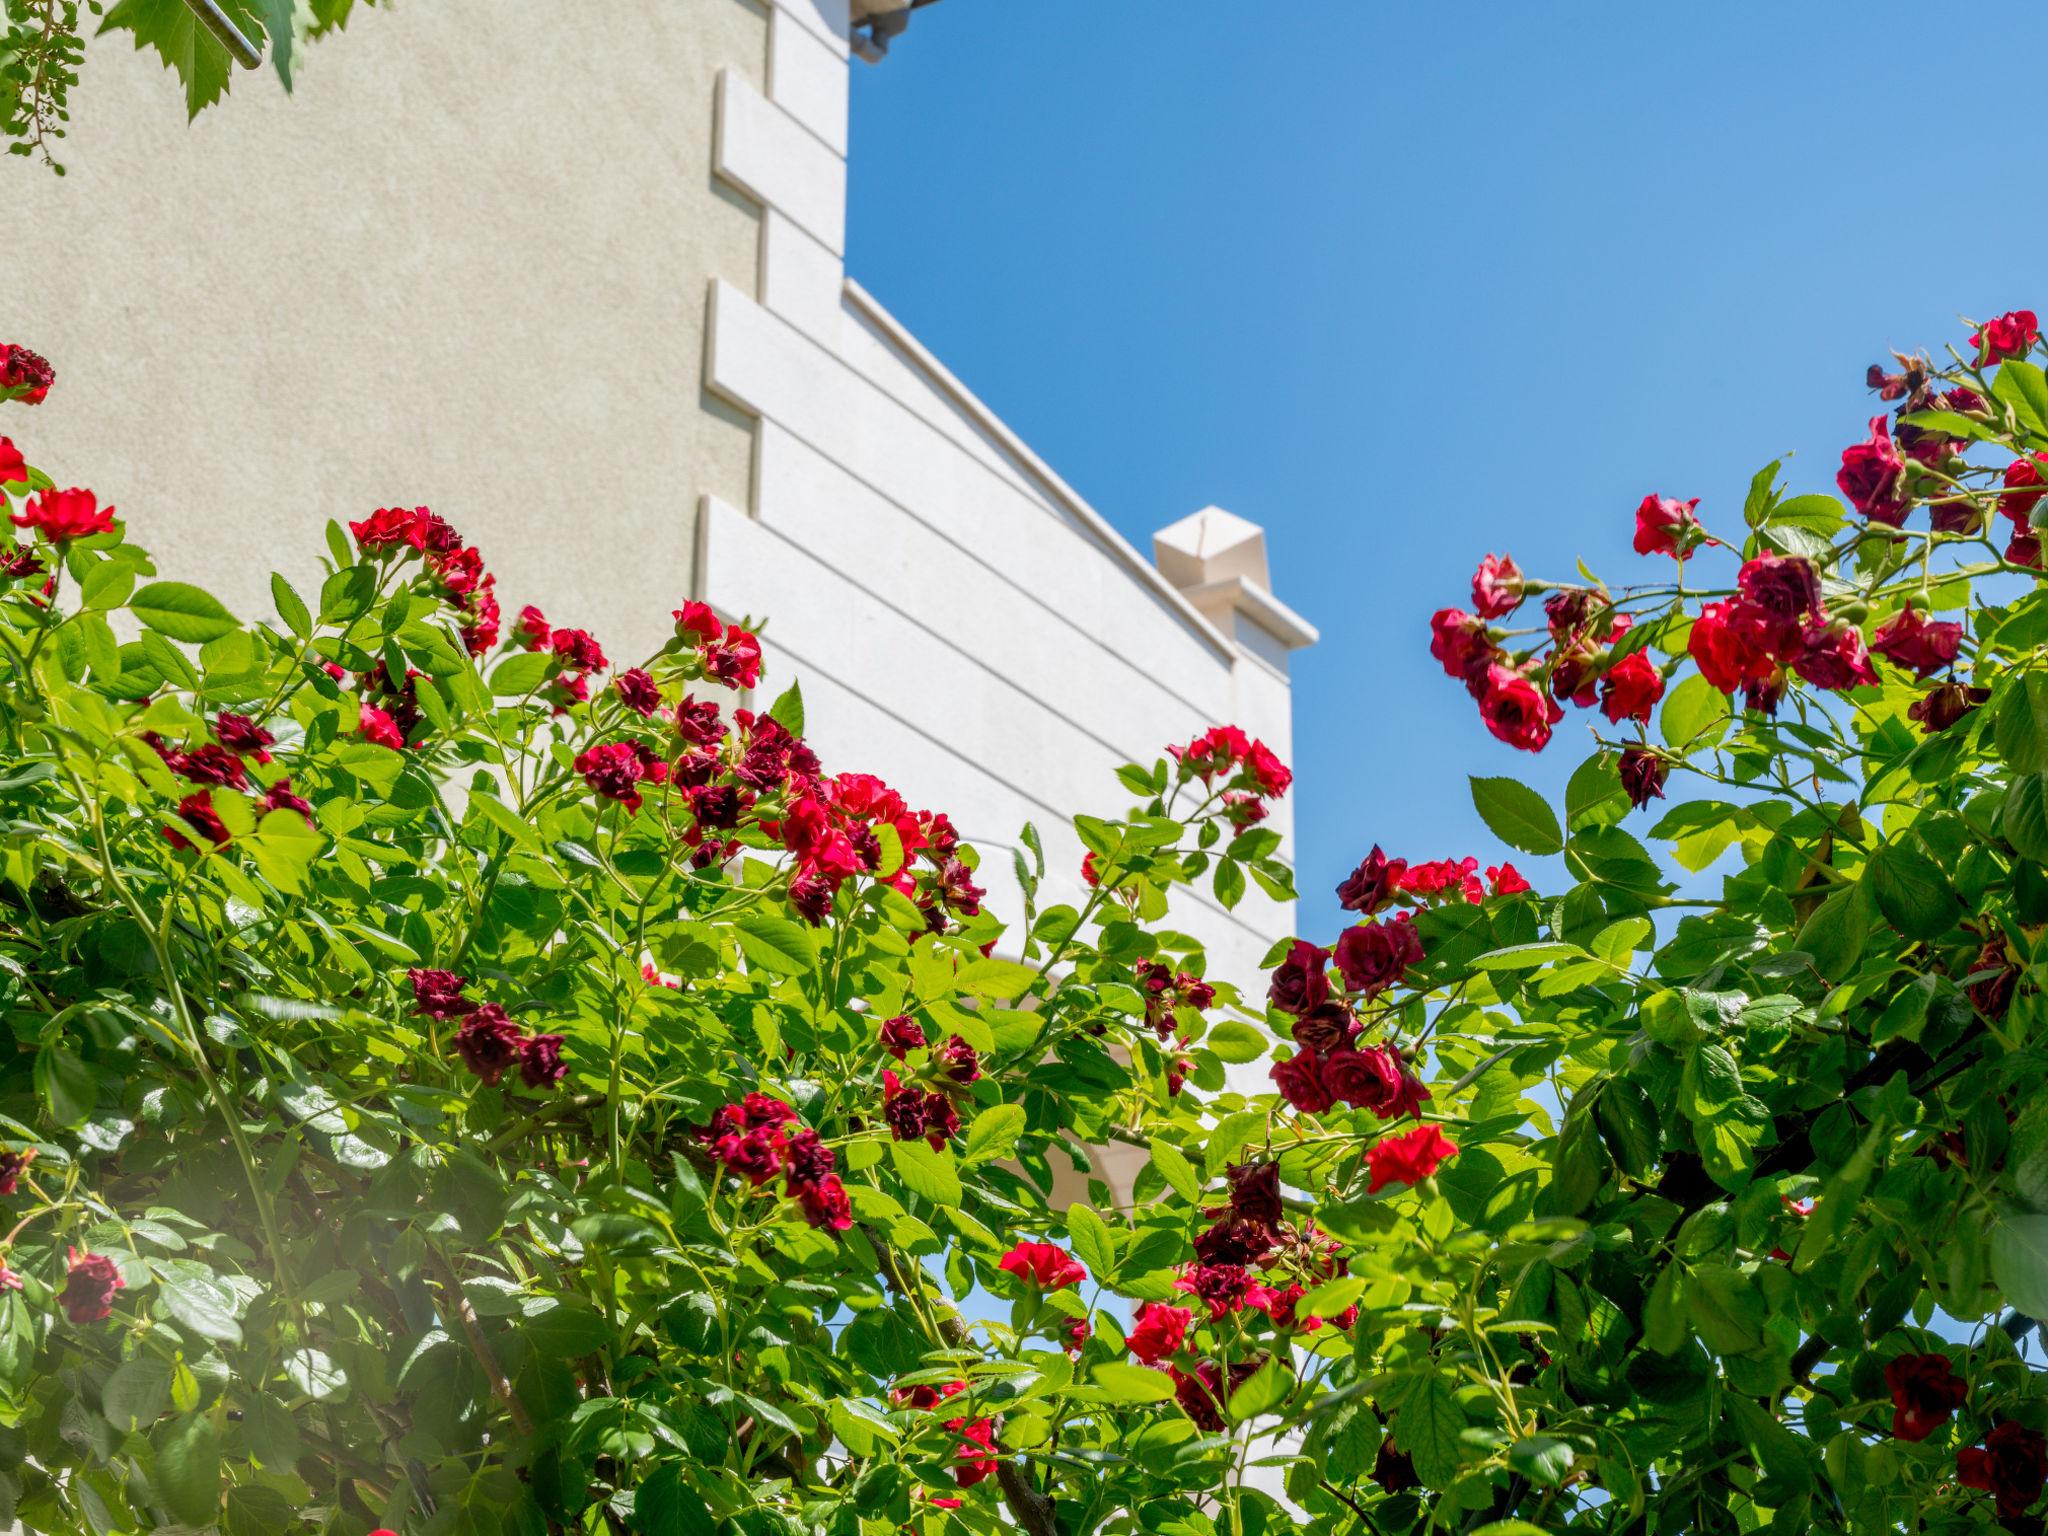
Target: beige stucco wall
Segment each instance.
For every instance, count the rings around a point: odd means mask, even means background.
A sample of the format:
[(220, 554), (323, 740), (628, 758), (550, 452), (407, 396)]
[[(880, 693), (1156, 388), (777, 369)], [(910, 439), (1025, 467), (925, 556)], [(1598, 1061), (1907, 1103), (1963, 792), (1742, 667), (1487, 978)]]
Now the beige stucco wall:
[(715, 81), (721, 67), (759, 85), (766, 70), (768, 10), (756, 0), (400, 0), (391, 10), (361, 11), (347, 33), (301, 52), (297, 95), (286, 98), (272, 73), (237, 72), (233, 94), (187, 129), (177, 82), (122, 35), (89, 49), (62, 180), (17, 159), (0, 169), (11, 224), (37, 252), (11, 283), (3, 336), (45, 352), (60, 374), (49, 402), (11, 424), (31, 460), (114, 501), (165, 572), (208, 582), (239, 612), (264, 612), (273, 561), (300, 578), (315, 572), (322, 524), (392, 503), (432, 505), (484, 549), (509, 618), (524, 601), (599, 632), (619, 657), (651, 648), (692, 581), (695, 509), (704, 493), (747, 504), (753, 431), (744, 416), (703, 393), (704, 322), (710, 279), (756, 291), (761, 212), (712, 173)]

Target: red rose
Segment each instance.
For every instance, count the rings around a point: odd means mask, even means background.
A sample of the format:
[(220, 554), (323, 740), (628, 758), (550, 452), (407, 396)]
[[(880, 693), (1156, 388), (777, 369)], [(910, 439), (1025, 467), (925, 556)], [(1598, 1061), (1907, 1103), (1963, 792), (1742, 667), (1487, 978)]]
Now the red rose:
[(12, 1196), (17, 1193), (19, 1181), (37, 1154), (37, 1148), (29, 1147), (19, 1151), (0, 1152), (0, 1196)]
[(1682, 559), (1699, 539), (1700, 527), (1695, 512), (1699, 498), (1681, 501), (1652, 494), (1644, 497), (1636, 511), (1636, 525), (1633, 546), (1638, 555), (1663, 554)]
[(99, 507), (94, 491), (72, 488), (63, 490), (49, 489), (30, 499), (22, 511), (13, 514), (11, 519), (15, 527), (37, 529), (49, 543), (62, 543), (107, 532), (111, 529), (115, 510), (113, 506)]
[(1863, 637), (1858, 626), (1846, 623), (1831, 625), (1815, 622), (1802, 635), (1802, 648), (1792, 662), (1792, 668), (1798, 675), (1818, 687), (1834, 690), (1877, 684), (1878, 677), (1870, 665)]
[(539, 651), (547, 648), (552, 634), (551, 628), (544, 614), (535, 606), (527, 605), (520, 611), (515, 631), (522, 648), (528, 651)]
[(425, 507), (411, 509), (391, 508), (379, 509), (368, 519), (348, 525), (361, 551), (378, 552), (406, 547), (418, 552), (451, 553), (460, 548), (460, 539), (445, 521)]
[(1398, 1136), (1385, 1138), (1367, 1151), (1370, 1174), (1368, 1193), (1375, 1193), (1389, 1184), (1410, 1186), (1434, 1174), (1443, 1162), (1458, 1150), (1434, 1125), (1424, 1125)]
[(1908, 708), (1908, 717), (1921, 722), (1922, 734), (1932, 735), (1947, 730), (1988, 701), (1990, 694), (1988, 689), (1968, 686), (1951, 680), (1936, 687)]
[(1894, 527), (1900, 526), (1910, 504), (1902, 489), (1904, 462), (1890, 439), (1887, 416), (1879, 415), (1870, 419), (1870, 436), (1866, 441), (1844, 449), (1837, 477), (1838, 488), (1867, 518)]
[(1217, 1320), (1243, 1307), (1250, 1301), (1254, 1283), (1248, 1270), (1242, 1265), (1218, 1263), (1198, 1263), (1189, 1266), (1175, 1283), (1176, 1289), (1195, 1296), (1206, 1303), (1210, 1320)]
[[(202, 835), (216, 847), (231, 841), (231, 833), (213, 806), (210, 791), (201, 791), (181, 799), (176, 813), (186, 826)], [(178, 830), (166, 828), (164, 832), (165, 839), (181, 851), (192, 851), (195, 845)]]
[(685, 603), (682, 608), (673, 612), (677, 636), (693, 644), (717, 641), (723, 636), (724, 626), (708, 604), (693, 600)]
[(1706, 604), (1693, 623), (1688, 644), (1689, 654), (1711, 685), (1725, 693), (1769, 678), (1776, 668), (1770, 654), (1767, 620), (1751, 605), (1744, 602), (1715, 602)]
[(552, 1087), (563, 1079), (569, 1070), (561, 1055), (564, 1037), (558, 1034), (538, 1033), (523, 1038), (519, 1047), (519, 1060), (522, 1083), (531, 1088)]
[(599, 796), (622, 804), (630, 811), (637, 811), (643, 802), (637, 785), (653, 776), (634, 742), (615, 741), (592, 746), (574, 759), (574, 770), (583, 776), (588, 787)]
[(1377, 845), (1335, 892), (1343, 909), (1370, 916), (1386, 904), (1399, 888), (1400, 879), (1407, 867), (1406, 860), (1388, 860)]
[(973, 1046), (958, 1034), (953, 1034), (934, 1052), (934, 1058), (950, 1078), (963, 1085), (971, 1084), (981, 1076), (978, 1054)]
[(106, 1256), (79, 1252), (72, 1248), (68, 1253), (68, 1270), (66, 1282), (57, 1300), (72, 1323), (80, 1326), (106, 1320), (111, 1314), (114, 1296), (125, 1284), (112, 1260)]
[(1443, 609), (1431, 618), (1431, 655), (1440, 662), (1449, 677), (1468, 684), (1498, 653), (1483, 621), (1458, 609)]
[(997, 1262), (999, 1269), (1041, 1289), (1056, 1289), (1085, 1282), (1089, 1275), (1084, 1265), (1054, 1244), (1023, 1241), (1018, 1243)]
[(853, 1225), (850, 1201), (839, 1178), (835, 1175), (828, 1175), (814, 1182), (792, 1187), (790, 1191), (810, 1225), (827, 1231), (846, 1231)]
[(1515, 868), (1510, 862), (1497, 866), (1489, 866), (1486, 871), (1491, 895), (1495, 898), (1529, 892), (1532, 888), (1530, 884)]
[(231, 752), (254, 757), (259, 764), (271, 761), (267, 748), (275, 743), (275, 736), (247, 716), (222, 709), (214, 719), (214, 736), (219, 743)]
[(1155, 1365), (1179, 1349), (1186, 1337), (1193, 1319), (1192, 1310), (1155, 1302), (1141, 1304), (1134, 1315), (1132, 1327), (1126, 1335), (1126, 1343), (1133, 1354), (1146, 1365)]
[(1665, 682), (1662, 673), (1645, 652), (1637, 651), (1628, 655), (1609, 669), (1601, 685), (1601, 710), (1612, 724), (1628, 718), (1647, 723), (1654, 707), (1664, 694)]
[(1462, 860), (1445, 859), (1412, 864), (1401, 877), (1401, 889), (1406, 893), (1427, 898), (1454, 892), (1472, 905), (1484, 901), (1484, 890), (1478, 875), (1478, 860), (1468, 857)]
[(362, 704), (359, 710), (359, 732), (366, 741), (393, 749), (403, 749), (405, 742), (391, 714), (372, 705)]
[(1640, 810), (1653, 798), (1662, 798), (1670, 764), (1662, 755), (1652, 750), (1634, 746), (1624, 749), (1619, 761), (1618, 772), (1623, 789), (1633, 807)]
[(1422, 944), (1405, 912), (1392, 920), (1359, 924), (1344, 931), (1335, 947), (1335, 959), (1349, 990), (1373, 995), (1400, 981), (1408, 967), (1423, 960)]
[(54, 382), (54, 372), (47, 360), (19, 344), (0, 344), (0, 398), (12, 399), (26, 405), (38, 405), (43, 402)]
[(1524, 585), (1523, 574), (1511, 557), (1488, 554), (1481, 560), (1472, 580), (1472, 593), (1475, 610), (1481, 618), (1490, 619), (1503, 617), (1511, 612), (1521, 603)]
[(1973, 1447), (1960, 1450), (1957, 1457), (1958, 1479), (1963, 1485), (1993, 1493), (2000, 1519), (2011, 1520), (2025, 1513), (2040, 1496), (2048, 1480), (2048, 1445), (2039, 1433), (2014, 1422), (2003, 1422), (1989, 1432), (1981, 1449)]
[(1962, 631), (1960, 623), (1945, 621), (1928, 621), (1916, 609), (1902, 610), (1877, 628), (1871, 637), (1870, 649), (1900, 667), (1923, 679), (1953, 664), (1960, 650)]
[(1918, 1442), (1942, 1427), (1967, 1398), (1967, 1384), (1952, 1373), (1950, 1357), (1939, 1353), (1899, 1356), (1886, 1365), (1884, 1375), (1894, 1406), (1893, 1433), (1896, 1438)]
[(1538, 753), (1548, 744), (1553, 726), (1564, 713), (1528, 676), (1499, 664), (1488, 667), (1485, 674), (1485, 691), (1479, 700), (1482, 718), (1489, 732), (1498, 739), (1518, 749)]
[(1272, 1226), (1278, 1224), (1284, 1216), (1278, 1161), (1231, 1164), (1225, 1171), (1230, 1193), (1230, 1213), (1239, 1220)]
[(25, 459), (10, 439), (0, 436), (0, 485), (21, 483), (26, 484), (28, 480), (28, 473)]
[(963, 1435), (963, 1439), (956, 1449), (954, 1473), (956, 1484), (963, 1488), (974, 1486), (998, 1470), (999, 1459), (996, 1455), (993, 1422), (986, 1418), (969, 1423), (963, 1419), (950, 1422), (948, 1426)]
[(1278, 1010), (1299, 1016), (1310, 1013), (1330, 999), (1330, 988), (1327, 973), (1331, 953), (1303, 940), (1296, 940), (1273, 973), (1269, 988), (1269, 1004)]
[(1297, 1111), (1314, 1114), (1328, 1111), (1334, 1103), (1329, 1087), (1323, 1080), (1320, 1062), (1314, 1053), (1304, 1050), (1287, 1060), (1276, 1062), (1270, 1068), (1271, 1075), (1283, 1097)]
[(2044, 494), (2048, 494), (2048, 479), (2044, 479), (2043, 471), (2048, 468), (2048, 453), (2036, 453), (2031, 458), (2012, 461), (2003, 472), (2003, 481), (2007, 489), (1999, 497), (1999, 511), (2023, 531), (2029, 527), (2032, 513)]
[(1263, 742), (1255, 739), (1250, 744), (1244, 758), (1245, 772), (1263, 795), (1273, 798), (1283, 797), (1292, 783), (1292, 773)]
[(519, 1062), (524, 1034), (499, 1004), (487, 1003), (479, 1006), (465, 1017), (454, 1042), (457, 1053), (472, 1073), (488, 1086), (496, 1086), (506, 1071)]
[(660, 705), (660, 693), (651, 675), (642, 669), (634, 668), (621, 673), (614, 681), (614, 686), (622, 703), (635, 713), (643, 717), (652, 716)]
[(2040, 338), (2037, 317), (2033, 311), (2015, 309), (1985, 324), (1970, 335), (1971, 343), (1979, 349), (1978, 366), (1982, 367), (2025, 355)]
[(1775, 652), (1790, 648), (1808, 620), (1820, 616), (1822, 609), (1818, 577), (1811, 563), (1802, 558), (1763, 554), (1746, 561), (1738, 573), (1738, 586), (1746, 602), (1759, 615)]
[(905, 1059), (909, 1050), (924, 1050), (928, 1043), (923, 1027), (908, 1015), (898, 1015), (887, 1020), (880, 1026), (880, 1044), (899, 1061)]

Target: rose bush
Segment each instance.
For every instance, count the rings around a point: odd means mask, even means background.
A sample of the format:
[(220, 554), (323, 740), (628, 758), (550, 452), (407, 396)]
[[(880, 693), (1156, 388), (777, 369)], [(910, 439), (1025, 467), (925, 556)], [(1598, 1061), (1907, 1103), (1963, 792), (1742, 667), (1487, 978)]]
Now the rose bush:
[[(1117, 821), (1078, 816), (1087, 903), (1038, 909), (1038, 838), (1027, 833), (1012, 924), (982, 910), (976, 860), (947, 823), (866, 774), (827, 771), (804, 743), (800, 692), (757, 711), (755, 630), (687, 603), (662, 654), (616, 672), (598, 639), (527, 609), (507, 624), (481, 556), (431, 512), (390, 508), (329, 535), (329, 572), (312, 602), (276, 582), (277, 621), (244, 625), (201, 590), (159, 578), (112, 506), (47, 480), (0, 440), (0, 480), (20, 541), (3, 551), (0, 991), (16, 1043), (0, 1105), (0, 1507), (35, 1530), (881, 1532), (1644, 1531), (2037, 1529), (2048, 1409), (2020, 1347), (2048, 1306), (2048, 1131), (2036, 949), (2048, 917), (2048, 602), (2037, 586), (2048, 398), (2031, 315), (1975, 327), (1967, 352), (1871, 372), (1888, 410), (1843, 457), (1840, 501), (1756, 476), (1738, 527), (1699, 501), (1645, 497), (1631, 539), (1651, 581), (1551, 583), (1488, 555), (1466, 611), (1437, 613), (1430, 648), (1502, 741), (1540, 751), (1578, 708), (1597, 733), (1558, 810), (1511, 778), (1474, 779), (1477, 809), (1507, 846), (1564, 862), (1566, 888), (1541, 896), (1511, 863), (1369, 851), (1335, 894), (1351, 926), (1275, 946), (1262, 992), (1241, 997), (1168, 922), (1175, 892), (1292, 894), (1263, 812), (1290, 777), (1263, 745), (1222, 726), (1120, 775), (1141, 804)], [(1052, 1176), (1105, 1145), (1143, 1156), (1133, 1189), (1055, 1208)]]

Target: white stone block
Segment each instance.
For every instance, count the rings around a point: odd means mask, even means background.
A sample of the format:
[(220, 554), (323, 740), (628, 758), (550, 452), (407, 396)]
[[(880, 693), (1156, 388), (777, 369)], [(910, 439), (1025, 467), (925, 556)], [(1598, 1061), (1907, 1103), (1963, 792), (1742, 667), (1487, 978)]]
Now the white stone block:
[(843, 322), (844, 267), (841, 259), (780, 213), (770, 209), (765, 216), (762, 258), (762, 296), (767, 307), (830, 349), (836, 347)]
[(773, 0), (775, 9), (796, 19), (843, 58), (849, 56), (851, 27), (850, 0)]
[(787, 8), (778, 7), (770, 19), (768, 87), (772, 100), (844, 158), (848, 150), (849, 66), (844, 49), (835, 49)]
[(732, 69), (720, 71), (715, 166), (717, 174), (797, 224), (835, 254), (844, 254), (846, 171), (844, 159)]

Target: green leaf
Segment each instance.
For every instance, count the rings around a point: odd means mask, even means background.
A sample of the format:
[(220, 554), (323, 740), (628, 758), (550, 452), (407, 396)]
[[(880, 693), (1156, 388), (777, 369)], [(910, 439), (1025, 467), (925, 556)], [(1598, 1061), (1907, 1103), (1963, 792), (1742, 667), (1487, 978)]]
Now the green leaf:
[(490, 675), (489, 686), (494, 696), (501, 698), (522, 698), (541, 686), (559, 670), (559, 662), (550, 652), (517, 653), (498, 664)]
[(1537, 1487), (1554, 1488), (1562, 1484), (1572, 1469), (1573, 1453), (1568, 1443), (1553, 1437), (1537, 1435), (1521, 1439), (1509, 1448), (1508, 1466)]
[(1298, 1305), (1297, 1314), (1304, 1317), (1333, 1317), (1341, 1314), (1359, 1301), (1365, 1291), (1365, 1280), (1358, 1276), (1343, 1276), (1323, 1283), (1306, 1293)]
[(956, 984), (961, 991), (991, 1001), (1006, 1002), (1023, 996), (1038, 978), (1034, 968), (989, 956), (973, 960), (961, 967), (956, 978)]
[(2010, 1306), (2027, 1318), (2048, 1318), (2048, 1214), (2007, 1214), (1992, 1230), (1989, 1255), (1991, 1275)]
[(1467, 1418), (1450, 1383), (1437, 1375), (1424, 1376), (1402, 1399), (1395, 1416), (1393, 1435), (1397, 1444), (1409, 1453), (1424, 1484), (1435, 1489), (1447, 1488), (1459, 1473), (1461, 1439), (1467, 1427)]
[(934, 1151), (925, 1141), (892, 1142), (890, 1149), (893, 1166), (902, 1183), (915, 1193), (939, 1205), (956, 1206), (962, 1202), (963, 1191), (952, 1155), (946, 1151)]
[(179, 582), (152, 582), (133, 595), (128, 607), (146, 626), (173, 640), (188, 643), (204, 643), (235, 631), (239, 626), (237, 620), (220, 602), (202, 589)]
[(1560, 853), (1564, 846), (1564, 835), (1553, 811), (1536, 791), (1511, 778), (1471, 776), (1470, 785), (1474, 806), (1488, 827), (1509, 846), (1536, 856)]
[(294, 47), (294, 0), (255, 0), (263, 27), (269, 38), (273, 64), (287, 95), (293, 90), (292, 72)]
[(1067, 1231), (1074, 1251), (1088, 1267), (1098, 1281), (1106, 1280), (1116, 1267), (1114, 1239), (1108, 1227), (1092, 1208), (1077, 1203), (1069, 1206), (1067, 1213)]
[(1293, 1376), (1282, 1364), (1279, 1355), (1268, 1356), (1264, 1364), (1230, 1393), (1228, 1407), (1230, 1418), (1235, 1422), (1242, 1423), (1271, 1411), (1285, 1401), (1295, 1384)]
[(225, 1530), (228, 1536), (281, 1536), (293, 1522), (292, 1510), (282, 1493), (262, 1483), (242, 1483), (229, 1488), (227, 1499)]
[(1259, 1060), (1267, 1054), (1271, 1043), (1267, 1037), (1249, 1025), (1236, 1020), (1225, 1020), (1212, 1027), (1200, 1042), (1227, 1063), (1240, 1064)]
[(283, 575), (272, 573), (271, 582), (273, 601), (277, 612), (292, 632), (301, 639), (311, 637), (314, 628), (312, 617), (303, 601)]
[(2030, 774), (2048, 772), (2048, 672), (2027, 672), (2014, 679), (1999, 706), (1994, 722), (1994, 739), (2000, 755), (2017, 773)]
[(2037, 863), (2048, 863), (2048, 776), (2036, 774), (2014, 779), (2007, 792), (2000, 818), (2000, 832), (2018, 853)]
[(159, 1359), (143, 1356), (124, 1362), (107, 1379), (101, 1388), (101, 1408), (108, 1421), (124, 1434), (147, 1430), (169, 1406), (172, 1367)]
[(1731, 701), (1696, 671), (1685, 676), (1666, 696), (1659, 715), (1660, 728), (1665, 742), (1676, 751), (1683, 752), (1698, 748), (1711, 748), (1726, 737), (1731, 721)]
[(155, 1483), (165, 1503), (176, 1517), (194, 1526), (208, 1526), (218, 1518), (221, 1469), (218, 1435), (209, 1417), (195, 1412), (167, 1426), (154, 1437)]
[(92, 568), (80, 584), (80, 602), (85, 609), (106, 610), (121, 607), (133, 587), (135, 579), (135, 569), (124, 561), (104, 560)]
[(1740, 1354), (1761, 1347), (1767, 1310), (1763, 1296), (1751, 1278), (1723, 1264), (1701, 1265), (1691, 1273), (1684, 1288), (1687, 1307), (1694, 1331), (1707, 1348), (1718, 1355)]
[(1603, 750), (1588, 757), (1574, 770), (1567, 784), (1565, 797), (1567, 825), (1572, 832), (1614, 824), (1624, 818), (1632, 808), (1617, 773), (1618, 754)]
[[(120, 0), (107, 13), (99, 31), (123, 29), (133, 32), (136, 48), (153, 47), (166, 67), (175, 71), (184, 85), (189, 119), (216, 101), (228, 91), (234, 63), (224, 46), (207, 31), (183, 0)], [(244, 0), (217, 0), (226, 16), (248, 37), (259, 29)]]
[(1011, 1155), (1026, 1125), (1026, 1113), (1020, 1105), (998, 1104), (978, 1114), (968, 1127), (961, 1162), (970, 1164)]
[(200, 1338), (235, 1344), (242, 1342), (242, 1331), (235, 1317), (231, 1297), (211, 1283), (188, 1274), (164, 1279), (158, 1294), (156, 1309), (185, 1331)]
[(808, 974), (817, 964), (816, 942), (810, 931), (790, 919), (763, 913), (745, 913), (734, 920), (734, 928), (739, 944), (749, 963), (776, 974), (793, 975)]
[(1149, 1403), (1166, 1401), (1175, 1395), (1175, 1386), (1163, 1371), (1114, 1361), (1097, 1364), (1091, 1373), (1091, 1383), (1109, 1401), (1127, 1403)]
[(1993, 385), (1994, 397), (2012, 406), (2020, 422), (2036, 436), (2048, 435), (2048, 380), (2037, 366), (2022, 359), (2013, 359), (2002, 364)]
[(668, 1461), (651, 1473), (635, 1492), (632, 1528), (642, 1536), (713, 1536), (719, 1526), (701, 1496), (685, 1482), (682, 1468)]
[(1868, 920), (1860, 887), (1838, 891), (1824, 900), (1802, 927), (1794, 947), (1810, 955), (1821, 975), (1831, 982), (1839, 982), (1852, 973), (1868, 938)]
[(325, 840), (296, 810), (279, 809), (265, 814), (255, 832), (244, 840), (244, 845), (267, 880), (288, 894), (298, 894), (305, 889), (305, 877), (325, 846)]
[(1215, 866), (1212, 884), (1214, 893), (1219, 903), (1227, 910), (1232, 910), (1242, 900), (1246, 887), (1244, 866), (1235, 860), (1226, 857), (1218, 860)]
[(1932, 939), (1948, 931), (1960, 914), (1960, 905), (1941, 866), (1913, 840), (1903, 839), (1878, 847), (1866, 868), (1880, 913), (1906, 937), (1919, 940)]
[(97, 1098), (97, 1078), (92, 1071), (67, 1045), (52, 1041), (38, 1050), (33, 1069), (36, 1090), (53, 1122), (66, 1129), (76, 1128), (90, 1117)]
[(537, 853), (543, 852), (541, 841), (532, 824), (492, 795), (477, 790), (470, 795), (469, 803), (480, 815), (518, 845)]
[(805, 721), (804, 703), (799, 684), (793, 680), (789, 686), (770, 706), (769, 715), (788, 730), (792, 735), (803, 736)]
[(1169, 1142), (1154, 1137), (1150, 1147), (1152, 1163), (1168, 1186), (1183, 1199), (1193, 1204), (1201, 1201), (1201, 1182), (1193, 1166), (1181, 1151)]

